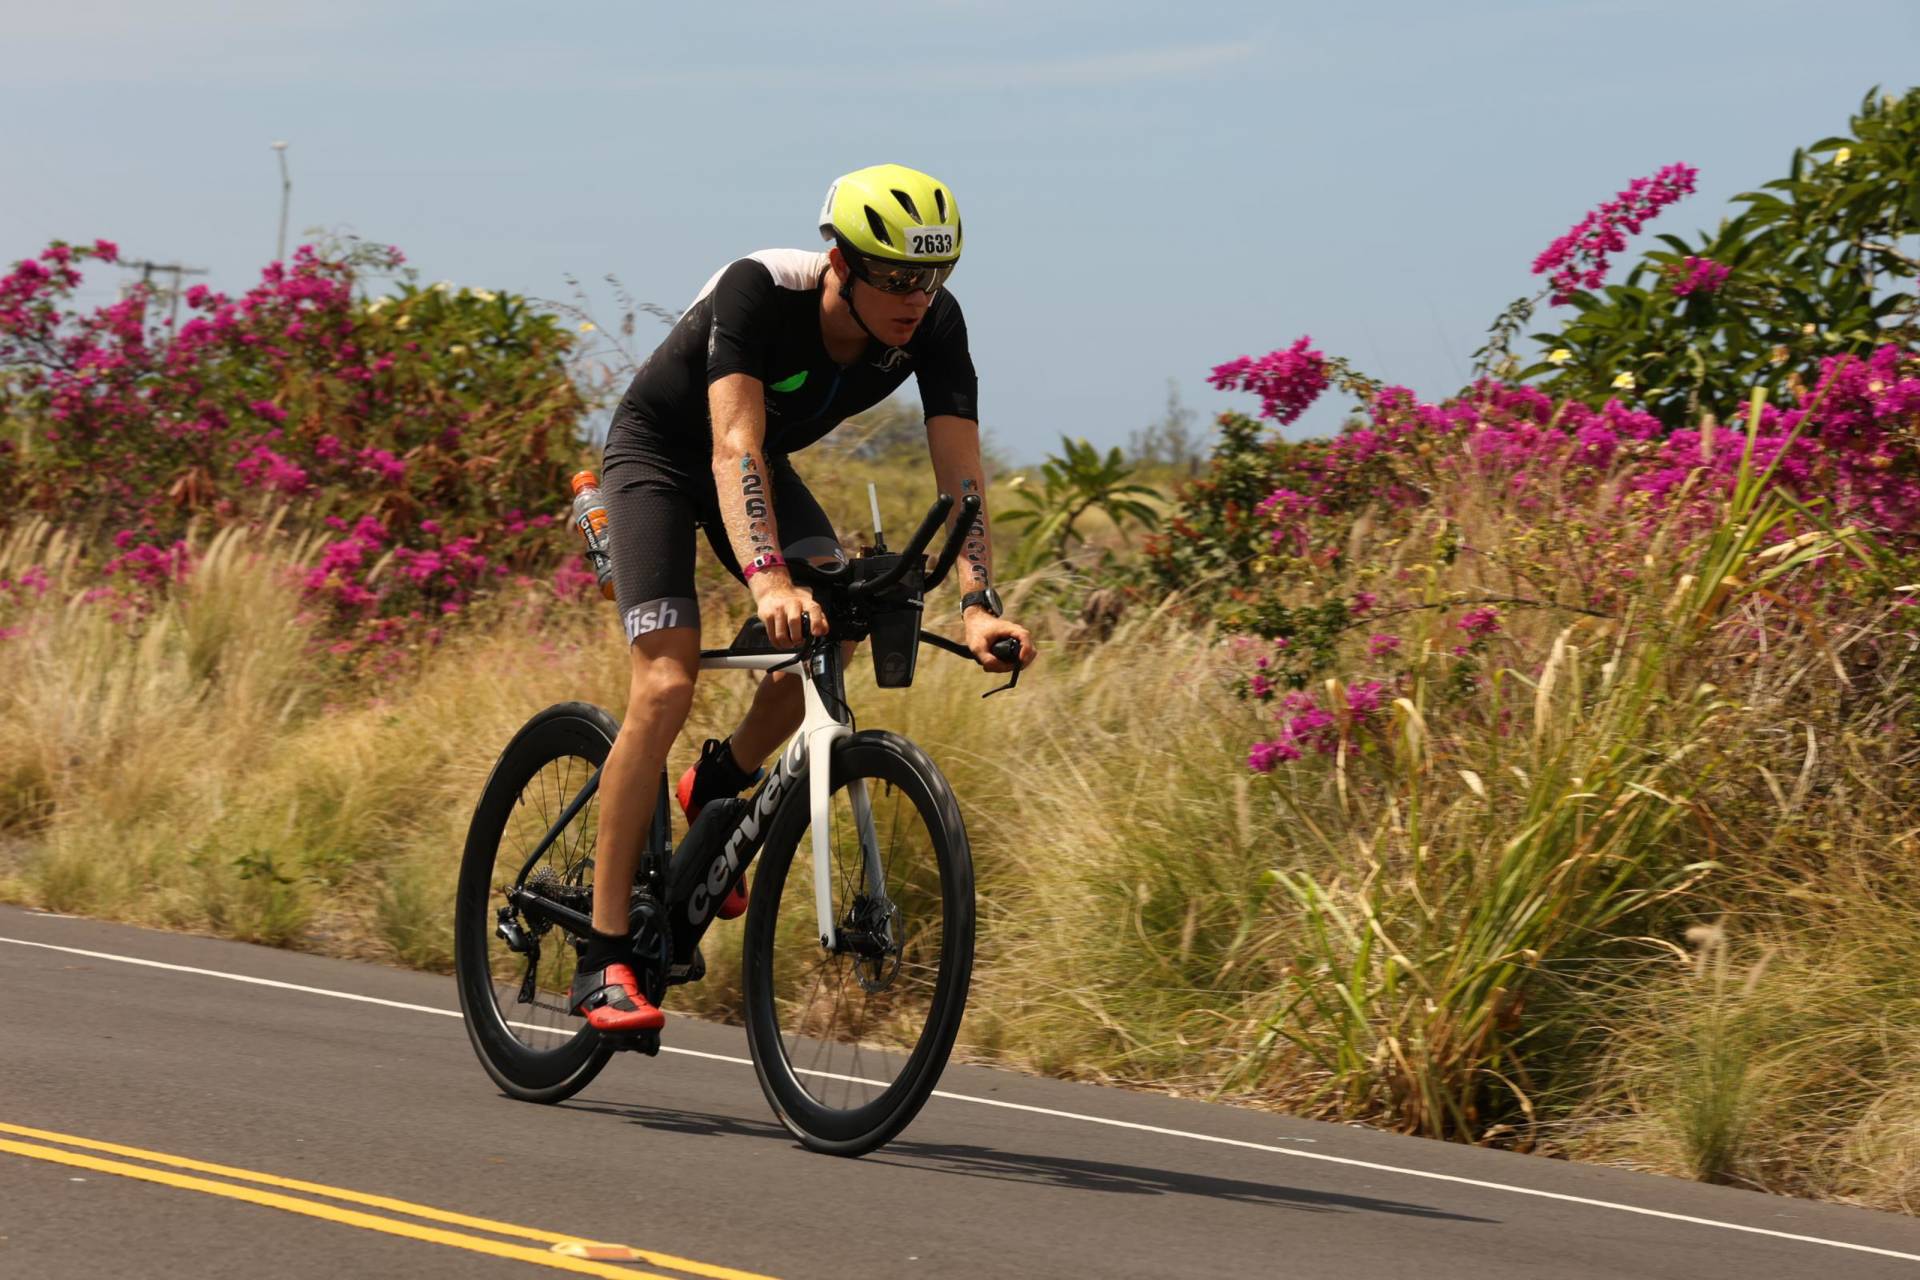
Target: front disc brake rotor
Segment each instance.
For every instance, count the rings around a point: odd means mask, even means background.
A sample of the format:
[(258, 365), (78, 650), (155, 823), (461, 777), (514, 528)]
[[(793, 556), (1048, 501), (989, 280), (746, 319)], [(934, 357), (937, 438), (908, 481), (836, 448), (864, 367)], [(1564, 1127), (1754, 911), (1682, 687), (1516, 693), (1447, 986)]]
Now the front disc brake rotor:
[(883, 991), (890, 987), (901, 967), (900, 914), (898, 906), (889, 901), (877, 901), (859, 894), (849, 915), (849, 923), (855, 944), (854, 973), (862, 988), (870, 994)]

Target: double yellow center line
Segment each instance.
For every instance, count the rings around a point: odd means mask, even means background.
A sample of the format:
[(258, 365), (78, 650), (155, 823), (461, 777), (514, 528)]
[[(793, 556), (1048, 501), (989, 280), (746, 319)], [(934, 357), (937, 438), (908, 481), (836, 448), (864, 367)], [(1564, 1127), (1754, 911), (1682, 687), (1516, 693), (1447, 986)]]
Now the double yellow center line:
[[(247, 1202), (359, 1228), (579, 1274), (607, 1277), (674, 1277), (600, 1260), (617, 1258), (711, 1280), (772, 1280), (765, 1276), (628, 1246), (597, 1243), (574, 1236), (477, 1217), (393, 1198), (112, 1143), (0, 1122), (0, 1152)], [(448, 1229), (456, 1227), (545, 1244), (543, 1249)], [(406, 1216), (401, 1219), (306, 1198), (314, 1196)], [(98, 1152), (144, 1162), (139, 1164), (87, 1153)]]

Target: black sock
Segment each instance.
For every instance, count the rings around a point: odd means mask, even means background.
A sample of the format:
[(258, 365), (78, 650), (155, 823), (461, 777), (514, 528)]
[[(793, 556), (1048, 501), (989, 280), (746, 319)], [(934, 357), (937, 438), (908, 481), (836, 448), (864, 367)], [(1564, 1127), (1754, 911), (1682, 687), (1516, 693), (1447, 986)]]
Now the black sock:
[(630, 958), (630, 943), (627, 936), (604, 934), (595, 929), (588, 936), (587, 944), (580, 958), (577, 971), (581, 973), (593, 973), (601, 971), (611, 964), (628, 962)]
[(719, 742), (715, 749), (703, 757), (692, 790), (692, 804), (702, 806), (716, 799), (736, 796), (752, 782), (757, 770), (744, 770), (735, 760), (730, 737)]

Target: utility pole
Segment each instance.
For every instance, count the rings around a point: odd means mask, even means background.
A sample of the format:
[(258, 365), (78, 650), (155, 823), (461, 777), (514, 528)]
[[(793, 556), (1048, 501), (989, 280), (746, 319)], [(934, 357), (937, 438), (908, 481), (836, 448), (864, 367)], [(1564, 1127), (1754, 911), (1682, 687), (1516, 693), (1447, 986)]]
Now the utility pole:
[(166, 291), (169, 295), (171, 304), (168, 325), (170, 333), (176, 330), (179, 303), (181, 298), (183, 277), (193, 275), (206, 275), (208, 269), (189, 267), (179, 263), (159, 263), (146, 260), (123, 261), (120, 265), (129, 269), (136, 269), (142, 272), (141, 284), (151, 287), (155, 273), (171, 274), (172, 278), (172, 288)]
[(282, 193), (275, 261), (285, 261), (285, 244), (290, 198), (291, 185), (286, 158), (287, 141), (277, 139), (271, 145), (277, 156), (282, 179)]

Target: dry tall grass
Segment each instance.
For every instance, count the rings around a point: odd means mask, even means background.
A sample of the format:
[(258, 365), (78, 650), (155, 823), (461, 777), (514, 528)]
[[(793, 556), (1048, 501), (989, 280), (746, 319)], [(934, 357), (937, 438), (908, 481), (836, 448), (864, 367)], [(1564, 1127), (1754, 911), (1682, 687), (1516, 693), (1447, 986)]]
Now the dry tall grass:
[[(1502, 737), (1499, 702), (1410, 697), (1376, 751), (1250, 776), (1244, 754), (1259, 722), (1233, 695), (1230, 646), (1160, 610), (1137, 609), (1107, 642), (1078, 641), (1030, 580), (1013, 611), (1043, 636), (1044, 658), (1015, 693), (981, 701), (991, 677), (930, 651), (911, 691), (880, 691), (857, 665), (850, 692), (862, 721), (920, 740), (955, 782), (973, 840), (982, 899), (980, 963), (962, 1053), (1031, 1069), (1408, 1122), (1404, 1095), (1474, 1015), (1538, 1031), (1529, 1092), (1534, 1142), (1589, 1158), (1912, 1211), (1920, 1202), (1920, 932), (1911, 910), (1920, 807), (1910, 795), (1913, 653), (1886, 617), (1862, 613), (1843, 632), (1783, 626), (1777, 605), (1752, 595), (1716, 614), (1697, 652), (1668, 643), (1668, 624), (1573, 631), (1548, 614), (1516, 625), (1489, 666), (1485, 697), (1517, 706), (1523, 732)], [(230, 530), (200, 541), (200, 568), (136, 628), (78, 600), (88, 578), (56, 530), (13, 533), (0, 572), (50, 565), (51, 591), (0, 649), (0, 896), (65, 910), (444, 970), (450, 959), (450, 895), (470, 807), (500, 745), (541, 705), (578, 697), (621, 710), (626, 666), (611, 609), (554, 606), (534, 589), (377, 691), (332, 682), (315, 661), (290, 571), (303, 549)], [(1511, 931), (1546, 884), (1583, 858), (1607, 875), (1625, 849), (1660, 873), (1633, 886), (1661, 908), (1633, 915), (1642, 935), (1609, 940), (1607, 919), (1568, 917), (1544, 966)], [(751, 692), (745, 676), (706, 677), (673, 767), (731, 727)], [(1525, 557), (1512, 527), (1490, 514), (1470, 531), (1477, 547), (1435, 599)], [(706, 946), (713, 975), (675, 1007), (726, 1013), (738, 974), (736, 933), (723, 925)], [(1481, 984), (1477, 1005), (1429, 1001), (1423, 984)], [(1308, 1016), (1345, 982), (1363, 1017)], [(737, 591), (709, 601), (709, 644), (723, 640)], [(1440, 623), (1414, 620), (1409, 647), (1438, 656)], [(1493, 991), (1526, 970), (1534, 992), (1524, 1006)], [(1646, 682), (1627, 719), (1618, 700), (1633, 678)]]

